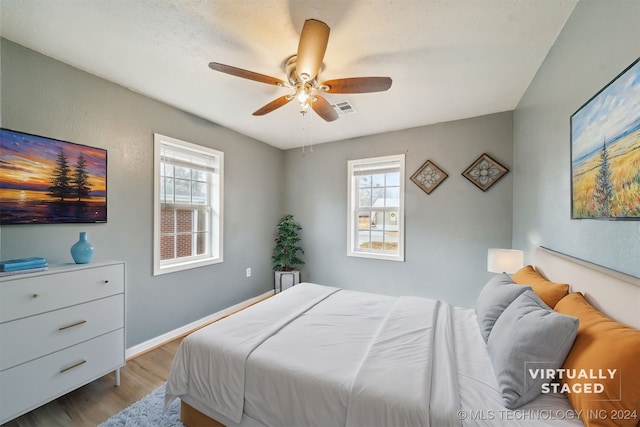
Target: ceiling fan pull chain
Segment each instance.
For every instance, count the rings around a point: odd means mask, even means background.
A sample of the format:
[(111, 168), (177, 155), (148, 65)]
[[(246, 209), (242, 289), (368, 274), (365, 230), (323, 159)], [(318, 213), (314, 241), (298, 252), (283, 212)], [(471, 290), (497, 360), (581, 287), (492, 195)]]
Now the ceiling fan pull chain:
[[(302, 150), (301, 157), (303, 157), (304, 158), (306, 154), (305, 155), (305, 151), (306, 137), (305, 139), (306, 130), (305, 125), (303, 120), (302, 130)], [(303, 119), (304, 119), (304, 113), (303, 115)]]
[(309, 137), (309, 142), (310, 152), (313, 153), (313, 115), (309, 115), (309, 130), (310, 128)]

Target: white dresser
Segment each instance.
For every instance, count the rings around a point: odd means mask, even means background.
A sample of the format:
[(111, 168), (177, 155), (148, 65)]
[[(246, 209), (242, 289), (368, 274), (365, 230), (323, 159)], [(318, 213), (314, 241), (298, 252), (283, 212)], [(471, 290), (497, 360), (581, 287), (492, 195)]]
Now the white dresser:
[(0, 424), (19, 416), (112, 371), (116, 371), (116, 385), (119, 385), (119, 370), (125, 363), (125, 264), (121, 262), (94, 262), (85, 265), (68, 264), (53, 266), (43, 272), (0, 277)]

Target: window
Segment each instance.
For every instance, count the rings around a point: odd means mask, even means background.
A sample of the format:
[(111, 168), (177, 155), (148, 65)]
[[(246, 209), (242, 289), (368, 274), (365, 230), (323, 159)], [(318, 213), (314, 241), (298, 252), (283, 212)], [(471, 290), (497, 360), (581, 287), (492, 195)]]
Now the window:
[(196, 145), (158, 134), (154, 134), (154, 275), (162, 274), (222, 262), (222, 205), (223, 183), (223, 152)]
[(348, 215), (348, 256), (364, 257), (400, 261), (404, 261), (404, 155), (389, 156), (348, 161), (349, 176)]

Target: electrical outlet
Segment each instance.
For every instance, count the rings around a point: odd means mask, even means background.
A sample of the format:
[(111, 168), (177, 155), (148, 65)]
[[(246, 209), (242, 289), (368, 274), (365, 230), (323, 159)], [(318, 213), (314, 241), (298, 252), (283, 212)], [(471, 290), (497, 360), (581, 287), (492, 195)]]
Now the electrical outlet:
[(246, 268), (246, 277), (251, 277), (251, 273), (252, 274), (251, 268)]

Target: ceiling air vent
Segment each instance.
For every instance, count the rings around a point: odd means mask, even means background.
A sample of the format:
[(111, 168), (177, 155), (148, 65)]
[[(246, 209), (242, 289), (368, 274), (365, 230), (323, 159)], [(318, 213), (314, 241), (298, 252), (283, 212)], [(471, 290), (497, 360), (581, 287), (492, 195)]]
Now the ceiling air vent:
[(332, 106), (337, 113), (341, 116), (347, 115), (350, 114), (357, 113), (357, 110), (347, 101), (342, 101), (332, 105)]

